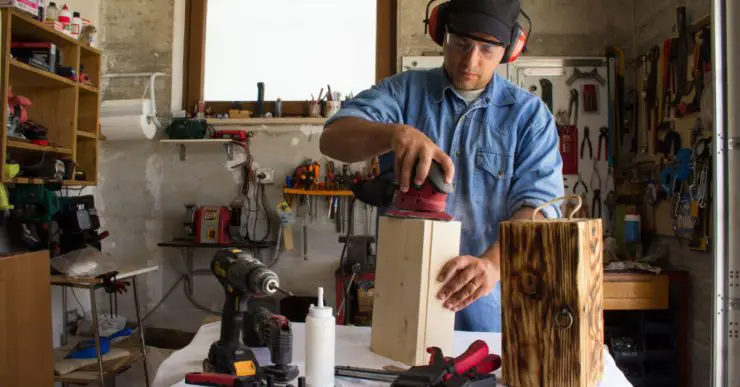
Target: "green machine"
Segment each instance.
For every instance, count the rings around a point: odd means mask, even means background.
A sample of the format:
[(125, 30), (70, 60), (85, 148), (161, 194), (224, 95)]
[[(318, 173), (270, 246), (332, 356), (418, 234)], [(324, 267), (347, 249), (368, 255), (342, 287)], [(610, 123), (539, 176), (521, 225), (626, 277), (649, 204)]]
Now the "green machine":
[(60, 198), (52, 191), (41, 185), (34, 185), (16, 184), (13, 188), (9, 188), (9, 201), (14, 207), (12, 214), (15, 219), (21, 222), (46, 223), (51, 222), (60, 210), (61, 206)]

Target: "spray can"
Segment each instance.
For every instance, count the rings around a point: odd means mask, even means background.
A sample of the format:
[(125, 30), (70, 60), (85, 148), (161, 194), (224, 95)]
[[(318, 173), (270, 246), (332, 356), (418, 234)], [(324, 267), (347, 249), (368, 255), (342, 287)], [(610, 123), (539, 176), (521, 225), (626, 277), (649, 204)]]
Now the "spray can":
[(332, 307), (324, 306), (323, 297), (323, 287), (318, 287), (318, 301), (317, 306), (311, 305), (306, 320), (306, 336), (305, 349), (306, 357), (305, 368), (306, 382), (308, 387), (334, 387), (335, 351), (335, 319), (332, 312)]

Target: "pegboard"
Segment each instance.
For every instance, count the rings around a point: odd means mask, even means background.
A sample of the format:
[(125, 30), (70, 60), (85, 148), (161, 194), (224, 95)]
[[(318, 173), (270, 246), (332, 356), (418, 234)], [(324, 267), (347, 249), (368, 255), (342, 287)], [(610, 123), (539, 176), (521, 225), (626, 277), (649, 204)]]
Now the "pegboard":
[[(608, 69), (603, 58), (577, 60), (545, 58), (528, 62), (524, 60), (518, 61), (516, 67), (509, 67), (510, 79), (523, 89), (543, 98), (543, 89), (541, 80), (546, 79), (552, 84), (552, 110), (556, 118), (559, 111), (569, 111), (572, 88), (578, 91), (577, 124), (572, 118), (571, 123), (577, 126), (577, 174), (564, 174), (565, 194), (585, 194), (586, 198), (583, 204), (587, 205), (589, 217), (594, 218), (594, 188), (600, 188), (600, 209), (605, 235), (611, 235), (612, 221), (605, 202), (608, 192), (614, 190), (614, 178), (609, 172), (608, 157), (609, 137), (601, 142), (601, 158), (597, 160), (600, 133), (599, 128), (609, 128)], [(597, 111), (587, 111), (584, 101), (583, 91), (585, 85), (595, 85)], [(604, 82), (603, 84), (594, 79), (579, 79), (569, 84), (568, 80), (576, 70), (586, 74), (595, 70)], [(581, 146), (585, 136), (585, 127), (589, 127), (588, 140), (584, 142), (583, 157), (581, 157)], [(593, 62), (594, 65), (576, 66), (581, 62)], [(589, 153), (588, 141), (590, 140), (591, 152)], [(576, 186), (580, 176), (582, 182)], [(588, 191), (583, 188), (584, 183)]]

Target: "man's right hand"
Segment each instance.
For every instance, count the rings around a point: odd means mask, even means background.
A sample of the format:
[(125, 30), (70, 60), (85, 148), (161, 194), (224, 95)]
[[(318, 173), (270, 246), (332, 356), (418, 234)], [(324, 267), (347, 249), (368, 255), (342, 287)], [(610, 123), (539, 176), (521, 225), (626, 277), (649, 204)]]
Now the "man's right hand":
[(450, 157), (441, 150), (435, 143), (419, 130), (407, 125), (399, 125), (395, 128), (391, 143), (392, 148), (395, 153), (395, 168), (396, 178), (403, 193), (408, 191), (415, 163), (418, 161), (414, 178), (414, 184), (421, 185), (426, 179), (433, 160), (438, 162), (442, 167), (445, 177), (445, 182), (449, 184), (452, 182), (454, 175), (454, 165)]

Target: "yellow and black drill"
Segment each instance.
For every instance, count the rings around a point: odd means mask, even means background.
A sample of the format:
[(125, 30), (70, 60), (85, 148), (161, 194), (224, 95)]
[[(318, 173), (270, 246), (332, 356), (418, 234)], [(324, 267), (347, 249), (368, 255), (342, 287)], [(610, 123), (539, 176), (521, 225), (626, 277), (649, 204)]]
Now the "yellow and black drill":
[(279, 279), (275, 272), (249, 254), (238, 249), (229, 248), (221, 250), (214, 256), (211, 265), (211, 270), (226, 291), (219, 340), (213, 343), (209, 351), (208, 358), (204, 360), (204, 372), (209, 373), (225, 374), (258, 380), (262, 377), (258, 363), (254, 354), (248, 347), (242, 344), (240, 337), (244, 324), (244, 317), (247, 310), (248, 300), (254, 298), (269, 297), (278, 292), (290, 294), (279, 287)]

